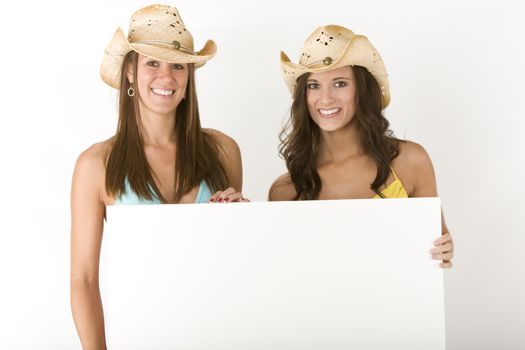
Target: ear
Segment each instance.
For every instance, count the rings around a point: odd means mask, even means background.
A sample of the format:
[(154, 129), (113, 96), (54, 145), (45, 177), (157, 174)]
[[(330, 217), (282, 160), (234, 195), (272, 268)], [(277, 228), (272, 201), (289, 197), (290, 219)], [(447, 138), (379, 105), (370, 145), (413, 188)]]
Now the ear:
[(133, 72), (132, 65), (130, 62), (127, 67), (127, 77), (130, 84), (133, 84)]

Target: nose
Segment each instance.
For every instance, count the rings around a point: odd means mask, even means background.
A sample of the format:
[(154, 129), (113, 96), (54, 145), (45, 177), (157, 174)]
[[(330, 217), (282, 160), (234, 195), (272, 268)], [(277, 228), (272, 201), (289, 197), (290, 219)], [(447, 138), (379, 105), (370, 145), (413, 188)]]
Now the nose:
[(324, 104), (329, 104), (333, 102), (334, 102), (335, 99), (333, 91), (331, 87), (325, 85), (320, 88), (320, 102)]
[(166, 62), (163, 62), (160, 66), (158, 72), (159, 79), (160, 78), (168, 80), (174, 80), (173, 77), (171, 66), (172, 65)]

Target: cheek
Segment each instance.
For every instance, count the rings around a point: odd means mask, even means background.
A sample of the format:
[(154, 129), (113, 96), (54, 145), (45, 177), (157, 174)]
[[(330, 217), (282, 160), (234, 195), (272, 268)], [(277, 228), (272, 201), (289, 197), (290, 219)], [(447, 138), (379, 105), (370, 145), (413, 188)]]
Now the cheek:
[(147, 71), (141, 70), (140, 67), (137, 71), (137, 75), (135, 80), (135, 84), (143, 88), (146, 87), (151, 80), (151, 78), (148, 73)]
[(188, 80), (187, 78), (185, 79), (181, 79), (179, 84), (180, 84), (181, 89), (185, 91), (187, 88), (188, 84)]
[(345, 96), (341, 96), (341, 99), (346, 107), (348, 108), (350, 112), (354, 112), (355, 110), (355, 90), (356, 89), (352, 88), (343, 95)]
[(189, 79), (189, 74), (187, 70), (182, 70), (176, 72), (173, 77), (176, 82), (181, 86), (182, 86), (186, 87), (188, 83)]
[(315, 110), (315, 103), (317, 98), (316, 97), (315, 91), (309, 90), (307, 90), (306, 95), (306, 102), (308, 109), (310, 112), (311, 115), (314, 110)]

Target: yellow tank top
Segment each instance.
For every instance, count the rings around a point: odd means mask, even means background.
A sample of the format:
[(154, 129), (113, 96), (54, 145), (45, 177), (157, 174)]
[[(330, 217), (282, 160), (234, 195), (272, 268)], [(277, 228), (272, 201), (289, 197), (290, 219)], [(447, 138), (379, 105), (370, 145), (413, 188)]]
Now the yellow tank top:
[[(408, 198), (408, 194), (405, 188), (395, 172), (391, 167), (391, 170), (394, 177), (394, 181), (387, 186), (381, 193), (383, 194), (385, 198)], [(378, 195), (376, 195), (372, 198), (382, 198)]]

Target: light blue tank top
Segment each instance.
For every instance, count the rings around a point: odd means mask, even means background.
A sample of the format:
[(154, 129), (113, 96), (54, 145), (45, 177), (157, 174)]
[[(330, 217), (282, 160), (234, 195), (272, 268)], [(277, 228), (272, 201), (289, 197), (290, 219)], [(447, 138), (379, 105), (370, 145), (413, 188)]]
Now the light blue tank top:
[[(149, 205), (154, 204), (161, 204), (161, 201), (156, 197), (152, 200), (148, 200), (140, 197), (132, 190), (126, 178), (125, 185), (125, 193), (124, 193), (116, 199), (114, 205), (128, 205), (145, 204)], [(204, 180), (200, 184), (196, 198), (195, 203), (208, 203), (208, 202), (212, 195), (211, 191)]]

